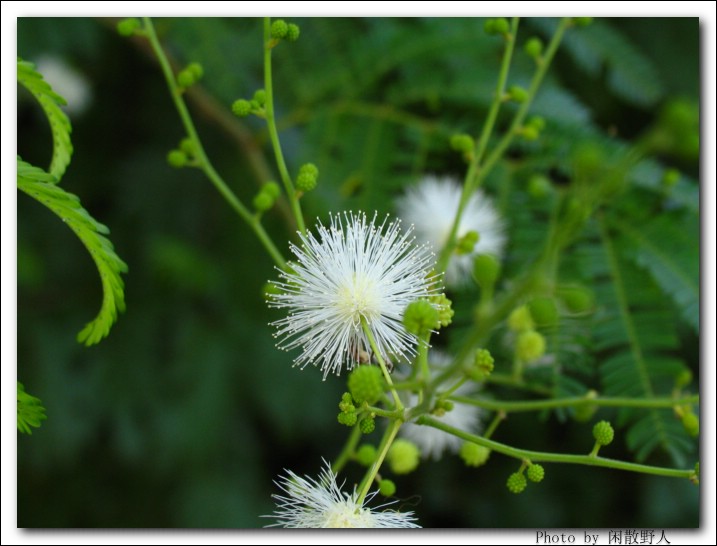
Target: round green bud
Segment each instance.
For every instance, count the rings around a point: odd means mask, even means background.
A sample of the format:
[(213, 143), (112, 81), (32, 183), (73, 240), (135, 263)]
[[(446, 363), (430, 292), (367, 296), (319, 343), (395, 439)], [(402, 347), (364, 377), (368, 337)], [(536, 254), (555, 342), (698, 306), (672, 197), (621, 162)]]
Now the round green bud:
[(410, 303), (407, 307), (403, 317), (403, 323), (407, 331), (415, 335), (420, 336), (430, 331), (438, 325), (439, 321), (439, 314), (437, 309), (428, 300), (422, 299)]
[(541, 131), (545, 128), (546, 122), (544, 117), (538, 116), (531, 116), (526, 123), (527, 126), (534, 127), (537, 131)]
[(527, 40), (524, 46), (524, 50), (528, 56), (536, 59), (542, 54), (543, 48), (543, 43), (541, 39), (537, 37), (532, 37), (528, 40)]
[(520, 131), (520, 135), (526, 140), (530, 141), (534, 141), (538, 139), (540, 135), (539, 130), (532, 126), (528, 125), (522, 127)]
[(392, 497), (396, 492), (396, 486), (394, 482), (388, 479), (383, 479), (379, 481), (379, 490), (380, 494), (386, 497)]
[(451, 306), (452, 304), (451, 300), (446, 297), (445, 294), (438, 294), (430, 297), (429, 301), (434, 305), (438, 312), (438, 321), (436, 328), (446, 327), (451, 324), (454, 311)]
[(316, 186), (317, 182), (316, 177), (308, 173), (301, 173), (297, 176), (296, 185), (296, 189), (301, 191), (306, 192), (313, 190)]
[(686, 368), (681, 370), (678, 374), (675, 379), (675, 387), (680, 389), (688, 385), (692, 382), (693, 376), (692, 371)]
[(515, 85), (508, 88), (508, 94), (510, 99), (518, 103), (524, 103), (528, 98), (528, 92), (524, 88), (520, 86)]
[(270, 194), (263, 190), (261, 190), (253, 199), (253, 204), (255, 209), (259, 212), (264, 212), (272, 208), (274, 204), (274, 198)]
[(695, 437), (699, 435), (700, 428), (699, 417), (695, 414), (691, 412), (687, 412), (683, 414), (681, 421), (684, 428), (689, 435)]
[(560, 290), (559, 295), (561, 299), (569, 311), (573, 313), (582, 313), (590, 311), (594, 306), (594, 294), (589, 290), (582, 287), (569, 287)]
[(470, 135), (466, 134), (453, 134), (450, 139), (450, 145), (453, 150), (458, 151), (464, 153), (471, 153), (475, 146), (474, 140)]
[(355, 457), (357, 462), (361, 465), (367, 467), (375, 461), (377, 454), (376, 448), (370, 444), (362, 444), (356, 452)]
[(338, 414), (338, 422), (343, 425), (350, 427), (352, 427), (356, 424), (357, 420), (357, 414), (354, 412), (342, 412)]
[(476, 257), (473, 263), (473, 278), (478, 285), (484, 290), (489, 289), (494, 286), (501, 273), (501, 266), (499, 261), (494, 256), (487, 254), (481, 254)]
[(418, 447), (410, 441), (403, 439), (396, 439), (389, 449), (386, 458), (393, 473), (400, 475), (409, 473), (413, 471), (418, 467), (420, 459), (420, 452)]
[(495, 33), (500, 34), (507, 34), (510, 29), (509, 21), (505, 18), (497, 18), (494, 23), (494, 27)]
[(281, 192), (280, 186), (274, 181), (270, 181), (265, 183), (262, 187), (262, 191), (268, 194), (274, 199), (278, 198)]
[(195, 79), (195, 82), (201, 79), (204, 74), (204, 70), (201, 64), (197, 62), (192, 62), (185, 69), (193, 75)]
[(486, 376), (490, 374), (494, 369), (494, 359), (488, 349), (480, 348), (476, 350), (474, 361), (474, 365), (476, 369)]
[(584, 27), (589, 25), (593, 22), (593, 17), (574, 17), (573, 20), (576, 26)]
[(359, 404), (366, 402), (371, 405), (376, 403), (382, 397), (385, 386), (385, 380), (380, 369), (376, 366), (366, 365), (356, 366), (350, 374), (348, 380), (348, 387), (354, 400)]
[(297, 41), (300, 35), (300, 27), (294, 23), (290, 23), (287, 30), (286, 39), (291, 42)]
[(188, 160), (186, 155), (183, 151), (176, 149), (172, 149), (167, 155), (167, 161), (169, 165), (175, 168), (180, 168), (186, 165)]
[[(574, 407), (572, 415), (574, 420), (582, 423), (590, 421), (598, 409), (597, 405), (589, 403), (584, 403)], [(589, 399), (597, 397), (598, 393), (594, 390), (589, 390), (585, 397)]]
[(487, 19), (484, 24), (484, 30), (487, 34), (491, 35), (495, 35), (497, 32), (495, 26), (495, 19)]
[(459, 455), (467, 466), (478, 467), (483, 465), (488, 461), (491, 451), (489, 448), (470, 442), (464, 442), (460, 448)]
[(315, 164), (311, 163), (306, 163), (301, 166), (299, 170), (299, 173), (306, 173), (311, 175), (315, 177), (318, 177), (319, 173), (319, 169), (318, 168)]
[(178, 148), (188, 156), (192, 156), (195, 155), (195, 148), (193, 140), (187, 136), (181, 140)]
[(288, 24), (283, 20), (279, 19), (272, 22), (270, 32), (271, 37), (275, 39), (281, 39), (285, 38), (288, 32)]
[(552, 189), (551, 181), (545, 176), (540, 174), (536, 174), (531, 176), (528, 182), (528, 192), (533, 198), (539, 199), (544, 197), (549, 194)]
[(593, 436), (598, 444), (602, 446), (607, 446), (613, 441), (614, 437), (614, 430), (611, 424), (607, 421), (603, 420), (595, 424), (593, 428)]
[(527, 486), (527, 482), (526, 478), (522, 472), (516, 472), (510, 475), (506, 483), (507, 488), (513, 493), (518, 494), (525, 490)]
[(516, 354), (518, 358), (524, 362), (532, 362), (538, 359), (544, 355), (546, 346), (545, 338), (539, 333), (531, 330), (520, 333), (516, 342)]
[(128, 37), (133, 35), (136, 31), (142, 27), (141, 22), (136, 18), (133, 17), (124, 19), (118, 22), (117, 27), (117, 31), (121, 36)]
[(253, 100), (255, 101), (262, 107), (265, 105), (266, 101), (266, 91), (263, 89), (259, 89), (254, 92)]
[(196, 82), (196, 78), (193, 72), (186, 69), (180, 71), (177, 77), (177, 82), (179, 86), (183, 88), (187, 88), (191, 86)]
[(375, 430), (375, 419), (372, 417), (365, 417), (359, 421), (359, 425), (360, 429), (363, 434), (369, 434)]
[(523, 305), (513, 310), (508, 319), (508, 327), (512, 330), (518, 332), (528, 330), (532, 330), (535, 326), (529, 310), (527, 306)]
[(668, 188), (672, 187), (677, 184), (680, 178), (680, 172), (676, 169), (668, 169), (663, 173), (662, 184), (663, 186)]
[(551, 326), (557, 323), (559, 318), (557, 307), (553, 298), (544, 296), (534, 297), (529, 303), (528, 306), (530, 314), (533, 319), (538, 326)]
[(244, 99), (237, 99), (232, 105), (232, 111), (236, 116), (241, 117), (246, 117), (251, 113), (252, 109), (251, 104), (248, 100)]
[(464, 255), (472, 253), (476, 244), (479, 240), (479, 236), (478, 232), (470, 230), (458, 239), (455, 250), (456, 254), (460, 255)]
[(544, 469), (541, 465), (537, 464), (532, 464), (526, 469), (527, 478), (531, 481), (537, 483), (543, 480), (545, 474)]

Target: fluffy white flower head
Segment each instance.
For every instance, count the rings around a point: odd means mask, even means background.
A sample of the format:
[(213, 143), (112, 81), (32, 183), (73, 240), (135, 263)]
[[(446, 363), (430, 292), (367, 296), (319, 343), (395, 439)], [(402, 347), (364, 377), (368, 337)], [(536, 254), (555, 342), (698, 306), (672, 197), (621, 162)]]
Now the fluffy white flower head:
[[(456, 181), (448, 177), (440, 178), (433, 176), (427, 176), (418, 184), (409, 188), (406, 193), (399, 199), (397, 205), (399, 216), (408, 224), (414, 226), (417, 238), (430, 244), (437, 253), (445, 244), (448, 239), (459, 204), (463, 187)], [(504, 224), (490, 199), (478, 190), (470, 198), (463, 212), (457, 233), (459, 239), (470, 231), (479, 233), (479, 239), (472, 253), (461, 255), (452, 255), (446, 273), (445, 281), (447, 285), (460, 285), (470, 278), (474, 257), (480, 254), (492, 254), (500, 259), (506, 241)]]
[[(407, 421), (400, 429), (399, 435), (415, 444), (419, 449), (423, 458), (439, 460), (445, 451), (457, 453), (463, 443), (462, 439), (432, 427), (419, 425)], [(455, 403), (453, 409), (441, 416), (432, 416), (448, 425), (469, 432), (477, 434), (480, 432), (482, 410), (478, 407), (466, 404)], [(451, 363), (451, 358), (447, 355), (438, 351), (432, 351), (428, 354), (431, 368), (439, 370)], [(471, 383), (466, 383), (457, 389), (454, 394), (465, 396), (474, 392), (475, 388)], [(411, 395), (408, 406), (415, 406), (418, 402), (417, 395)]]
[(415, 354), (416, 337), (406, 331), (401, 321), (406, 307), (413, 301), (437, 293), (440, 287), (437, 276), (431, 274), (434, 257), (424, 246), (414, 246), (410, 231), (402, 232), (399, 221), (388, 223), (388, 217), (376, 227), (376, 216), (369, 222), (363, 213), (354, 214), (350, 212), (331, 217), (330, 226), (317, 225), (318, 238), (311, 233), (302, 237), (302, 248), (291, 245), (297, 261), (290, 263), (291, 271), (279, 273), (282, 280), (274, 283), (280, 292), (271, 296), (270, 306), (289, 309), (289, 315), (273, 323), (278, 328), (275, 337), (282, 339), (278, 347), (288, 350), (301, 346), (302, 352), (293, 362), (302, 368), (309, 363), (320, 365), (325, 377), (331, 372), (339, 374), (344, 364), (350, 369), (359, 362), (361, 355), (372, 352), (361, 321), (366, 323), (382, 356), (404, 360)]
[(307, 477), (300, 477), (290, 471), (279, 482), (275, 482), (285, 495), (272, 495), (277, 502), (277, 510), (271, 515), (265, 517), (275, 518), (278, 522), (268, 527), (305, 528), (418, 528), (412, 511), (403, 513), (394, 510), (378, 511), (392, 503), (385, 504), (375, 509), (368, 508), (364, 504), (372, 499), (376, 493), (369, 494), (363, 503), (359, 503), (356, 491), (350, 494), (342, 491), (329, 464), (325, 462), (325, 467), (317, 480)]

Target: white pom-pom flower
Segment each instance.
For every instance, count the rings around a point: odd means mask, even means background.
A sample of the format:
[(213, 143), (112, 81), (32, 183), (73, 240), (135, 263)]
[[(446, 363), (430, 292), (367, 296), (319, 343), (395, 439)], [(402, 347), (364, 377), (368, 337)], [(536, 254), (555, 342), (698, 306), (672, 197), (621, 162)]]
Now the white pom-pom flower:
[(274, 514), (263, 517), (275, 518), (277, 522), (267, 527), (304, 528), (418, 528), (413, 513), (380, 509), (390, 506), (393, 502), (382, 505), (374, 509), (365, 506), (378, 492), (367, 495), (363, 502), (358, 502), (358, 495), (355, 490), (350, 494), (342, 491), (329, 464), (325, 462), (325, 467), (317, 480), (307, 477), (301, 477), (290, 471), (275, 484), (285, 493), (272, 496), (277, 502), (277, 509)]
[(348, 370), (372, 353), (362, 322), (366, 324), (382, 357), (406, 360), (415, 354), (416, 336), (407, 332), (402, 323), (403, 313), (410, 302), (439, 293), (439, 278), (431, 273), (435, 257), (424, 246), (414, 245), (410, 232), (401, 230), (400, 221), (388, 222), (388, 217), (376, 227), (376, 214), (369, 223), (364, 213), (332, 216), (328, 228), (320, 223), (317, 228), (318, 238), (311, 233), (301, 236), (302, 247), (290, 246), (297, 259), (279, 274), (282, 280), (274, 282), (278, 293), (270, 295), (270, 306), (289, 309), (288, 316), (272, 323), (278, 328), (274, 336), (281, 339), (279, 347), (286, 350), (301, 347), (302, 352), (293, 362), (302, 368), (310, 363), (320, 366), (325, 378), (331, 372), (339, 375), (344, 364)]
[[(445, 451), (457, 453), (464, 442), (461, 438), (432, 427), (407, 422), (400, 428), (399, 435), (405, 439), (415, 444), (419, 449), (423, 458), (428, 459), (439, 460)], [(448, 425), (470, 433), (480, 434), (482, 410), (476, 406), (465, 404), (455, 403), (453, 409), (441, 416), (433, 415), (431, 416)], [(429, 353), (429, 362), (432, 369), (438, 372), (446, 366), (451, 363), (451, 358), (444, 353), (434, 350)], [(465, 396), (475, 393), (476, 388), (474, 383), (464, 383), (453, 394)], [(415, 406), (418, 402), (417, 395), (411, 395), (408, 401), (408, 407)]]
[[(427, 176), (418, 184), (409, 188), (397, 203), (398, 215), (408, 224), (414, 226), (417, 239), (430, 244), (437, 253), (447, 242), (459, 205), (463, 186), (450, 177), (439, 178), (434, 176)], [(479, 239), (472, 253), (459, 255), (453, 254), (446, 271), (445, 281), (448, 286), (459, 286), (467, 281), (470, 277), (475, 256), (482, 254), (490, 254), (500, 259), (502, 255), (506, 240), (504, 223), (492, 202), (482, 191), (478, 190), (469, 199), (464, 209), (457, 233), (457, 240), (471, 231), (479, 233)]]

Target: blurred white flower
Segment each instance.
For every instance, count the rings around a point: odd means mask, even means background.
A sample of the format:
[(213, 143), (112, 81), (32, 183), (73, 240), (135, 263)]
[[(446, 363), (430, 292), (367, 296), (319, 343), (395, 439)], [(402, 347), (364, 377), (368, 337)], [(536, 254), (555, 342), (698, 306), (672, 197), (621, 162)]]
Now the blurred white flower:
[[(419, 449), (423, 458), (439, 460), (445, 451), (457, 453), (464, 441), (456, 436), (434, 428), (407, 422), (399, 429), (399, 435), (415, 444)], [(470, 433), (480, 434), (482, 410), (478, 407), (466, 404), (455, 403), (453, 409), (440, 416), (435, 414), (431, 416), (448, 425)], [(429, 354), (429, 364), (432, 370), (439, 371), (452, 362), (448, 355), (432, 349)], [(464, 396), (474, 393), (476, 389), (475, 383), (467, 382), (457, 389), (453, 394)], [(408, 407), (415, 406), (418, 402), (417, 395), (411, 395), (408, 401)]]
[[(427, 176), (418, 184), (409, 188), (397, 203), (398, 214), (408, 225), (414, 225), (416, 236), (419, 240), (430, 244), (435, 252), (440, 252), (448, 239), (459, 204), (462, 187), (457, 181), (448, 177), (440, 178), (433, 176)], [(470, 197), (462, 215), (457, 234), (457, 240), (471, 231), (479, 233), (479, 239), (472, 253), (460, 255), (452, 254), (446, 273), (445, 280), (447, 286), (457, 286), (466, 282), (470, 277), (475, 256), (481, 254), (490, 254), (501, 259), (506, 240), (504, 223), (490, 198), (486, 197), (482, 191), (478, 190)]]
[(350, 369), (372, 351), (362, 325), (365, 321), (382, 356), (404, 360), (415, 354), (416, 337), (406, 331), (401, 321), (407, 305), (418, 299), (437, 293), (440, 287), (437, 276), (432, 275), (433, 257), (424, 246), (414, 246), (410, 231), (402, 232), (399, 221), (388, 223), (387, 217), (379, 226), (375, 225), (376, 215), (369, 223), (364, 213), (331, 216), (331, 226), (317, 225), (318, 239), (311, 233), (303, 236), (301, 248), (291, 245), (297, 261), (289, 263), (289, 270), (280, 272), (281, 280), (274, 283), (279, 293), (271, 295), (270, 306), (289, 309), (289, 315), (272, 323), (278, 328), (275, 336), (283, 339), (278, 347), (288, 350), (301, 346), (302, 352), (295, 360), (295, 365), (320, 364), (325, 379), (329, 372), (340, 374), (343, 365)]
[(358, 503), (358, 495), (355, 490), (350, 494), (342, 491), (329, 464), (325, 462), (325, 467), (317, 480), (307, 477), (301, 477), (290, 471), (276, 484), (285, 495), (272, 495), (277, 502), (277, 509), (273, 514), (264, 517), (275, 518), (278, 522), (267, 527), (306, 528), (419, 528), (412, 512), (400, 512), (393, 510), (378, 511), (394, 502), (388, 503), (372, 509), (365, 506), (378, 492), (370, 493), (362, 503)]
[(43, 55), (35, 61), (36, 69), (55, 92), (65, 99), (67, 104), (63, 107), (69, 115), (80, 115), (86, 110), (92, 99), (92, 91), (87, 78), (67, 63), (60, 57), (53, 55)]

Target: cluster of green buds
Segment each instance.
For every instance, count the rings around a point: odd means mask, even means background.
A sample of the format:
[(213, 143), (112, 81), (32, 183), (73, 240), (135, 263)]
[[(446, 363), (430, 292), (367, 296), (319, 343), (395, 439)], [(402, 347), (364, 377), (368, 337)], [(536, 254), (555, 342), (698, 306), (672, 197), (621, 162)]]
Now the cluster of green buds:
[(480, 238), (479, 233), (473, 230), (470, 230), (456, 240), (455, 253), (458, 255), (464, 255), (471, 254)]
[(518, 134), (525, 140), (533, 141), (539, 138), (542, 131), (545, 127), (545, 119), (540, 116), (531, 116), (518, 130)]
[(231, 108), (235, 116), (242, 118), (253, 114), (261, 118), (265, 118), (266, 91), (263, 89), (259, 89), (254, 92), (253, 98), (249, 100), (241, 98), (234, 101)]
[(466, 163), (471, 163), (474, 157), (475, 143), (473, 137), (468, 134), (461, 133), (452, 135), (450, 139), (450, 147), (455, 151), (461, 153)]
[(545, 473), (543, 465), (531, 463), (529, 461), (525, 461), (517, 472), (512, 473), (509, 477), (506, 483), (507, 488), (513, 493), (517, 494), (523, 492), (526, 488), (529, 481), (536, 483), (541, 482), (544, 478)]
[(403, 323), (408, 332), (419, 337), (423, 337), (441, 324), (439, 312), (436, 305), (425, 299), (420, 299), (409, 304), (404, 312)]
[(438, 319), (435, 328), (438, 329), (445, 327), (451, 324), (454, 312), (452, 308), (452, 301), (442, 293), (440, 294), (431, 296), (429, 299), (430, 303), (437, 309)]
[(315, 164), (311, 163), (306, 163), (300, 167), (296, 180), (296, 190), (304, 193), (312, 190), (316, 187), (319, 174), (319, 171)]
[(516, 333), (515, 355), (517, 359), (528, 364), (542, 357), (545, 353), (546, 344), (545, 339), (540, 333), (535, 330), (536, 322), (528, 305), (524, 305), (515, 309), (508, 318), (508, 327)]
[(300, 30), (299, 26), (293, 23), (288, 23), (280, 18), (272, 22), (270, 30), (271, 40), (268, 47), (275, 47), (282, 40), (286, 40), (290, 42), (294, 42), (297, 41), (300, 35)]
[(121, 19), (117, 24), (117, 31), (121, 36), (126, 37), (130, 37), (136, 35), (143, 35), (144, 31), (143, 26), (139, 19), (134, 17)]
[(177, 83), (182, 90), (187, 89), (199, 81), (203, 77), (204, 73), (203, 67), (198, 62), (192, 62), (177, 74)]
[(474, 359), (469, 365), (464, 367), (464, 372), (467, 377), (476, 382), (482, 382), (494, 371), (494, 358), (488, 350), (483, 348), (480, 348), (475, 351)]
[(279, 185), (273, 181), (265, 182), (259, 191), (254, 197), (252, 202), (256, 211), (260, 214), (271, 209), (274, 205), (281, 192)]
[(181, 140), (177, 148), (170, 150), (167, 155), (167, 161), (169, 165), (175, 168), (181, 168), (187, 166), (198, 166), (198, 161), (197, 152), (194, 141), (190, 137), (186, 137)]

